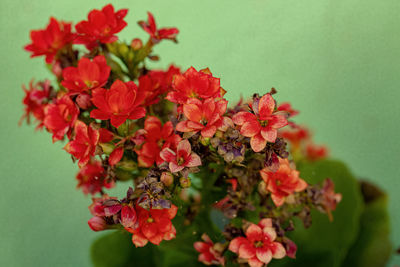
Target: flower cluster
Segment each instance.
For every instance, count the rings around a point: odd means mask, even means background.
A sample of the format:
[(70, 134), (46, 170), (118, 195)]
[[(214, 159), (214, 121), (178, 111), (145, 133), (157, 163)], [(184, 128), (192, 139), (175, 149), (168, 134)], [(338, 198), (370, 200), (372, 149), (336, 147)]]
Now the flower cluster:
[[(148, 12), (148, 20), (138, 23), (148, 35), (147, 43), (137, 38), (128, 43), (119, 40), (117, 34), (126, 27), (127, 9), (116, 10), (110, 5), (90, 11), (87, 19), (76, 24), (61, 22), (52, 17), (46, 29), (31, 31), (31, 44), (24, 47), (34, 57), (43, 56), (56, 77), (54, 85), (49, 81), (31, 82), (29, 88), (23, 87), (25, 94), (23, 101), (25, 108), (23, 117), (29, 124), (32, 115), (38, 123), (38, 128), (43, 128), (52, 134), (53, 142), (65, 140), (65, 151), (69, 153), (80, 169), (76, 177), (79, 187), (84, 193), (93, 195), (93, 202), (89, 209), (93, 216), (88, 223), (92, 230), (118, 229), (132, 234), (132, 242), (138, 248), (150, 243), (158, 245), (165, 240), (179, 238), (179, 234), (207, 219), (211, 209), (221, 210), (226, 217), (224, 231), (218, 235), (196, 232), (194, 236), (203, 240), (190, 244), (199, 253), (198, 260), (207, 265), (224, 265), (228, 261), (254, 266), (264, 266), (274, 259), (280, 259), (286, 256), (294, 258), (297, 247), (285, 234), (293, 229), (285, 227), (296, 216), (305, 221), (309, 221), (309, 210), (315, 208), (331, 216), (341, 198), (340, 194), (335, 193), (332, 181), (327, 179), (322, 185), (310, 185), (297, 169), (294, 161), (301, 156), (310, 160), (318, 160), (326, 156), (326, 149), (313, 145), (309, 138), (310, 133), (290, 120), (297, 113), (289, 103), (278, 104), (274, 97), (275, 89), (261, 95), (255, 94), (249, 102), (242, 101), (230, 108), (220, 81), (208, 68), (198, 70), (192, 66), (184, 71), (172, 64), (167, 70), (149, 70), (146, 61), (160, 59), (152, 50), (163, 40), (177, 41), (178, 28), (157, 28), (153, 15)], [(132, 185), (124, 198), (110, 197), (105, 191), (121, 181), (130, 181)], [(245, 217), (249, 213), (257, 211), (257, 219)], [(182, 219), (182, 227), (176, 227), (174, 218)], [(208, 236), (220, 236), (215, 242)], [(286, 142), (290, 144), (290, 154)]]

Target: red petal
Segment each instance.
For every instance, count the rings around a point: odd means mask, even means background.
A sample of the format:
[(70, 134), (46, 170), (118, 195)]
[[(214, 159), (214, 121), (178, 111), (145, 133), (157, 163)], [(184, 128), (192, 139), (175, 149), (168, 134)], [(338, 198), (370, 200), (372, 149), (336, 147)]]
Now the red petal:
[(252, 137), (259, 133), (261, 129), (260, 123), (258, 121), (254, 120), (248, 120), (250, 121), (246, 121), (242, 126), (240, 130), (240, 133), (244, 136), (248, 137)]
[(261, 134), (264, 140), (265, 139), (267, 141), (272, 143), (275, 142), (275, 141), (277, 137), (277, 130), (271, 128), (267, 126), (268, 127), (263, 127), (261, 130)]
[(254, 257), (255, 255), (255, 248), (251, 245), (248, 243), (244, 243), (244, 244), (240, 246), (238, 254), (240, 258), (246, 259), (250, 259)]
[(251, 138), (250, 143), (252, 148), (254, 152), (259, 152), (265, 148), (267, 141), (260, 135), (262, 134), (259, 134), (252, 137)]
[(240, 246), (243, 245), (243, 244), (248, 242), (246, 238), (242, 237), (238, 237), (234, 239), (230, 242), (229, 246), (229, 250), (235, 253), (238, 253)]
[(121, 160), (124, 153), (124, 148), (122, 147), (118, 147), (114, 149), (110, 155), (108, 162), (109, 162), (110, 166), (114, 166), (116, 164)]
[(232, 117), (233, 122), (238, 125), (243, 125), (246, 121), (255, 120), (256, 122), (257, 118), (254, 114), (247, 112), (240, 112), (236, 114)]
[(256, 255), (259, 261), (263, 262), (263, 263), (267, 264), (271, 261), (272, 257), (272, 254), (270, 250), (266, 248), (260, 247), (261, 248), (256, 248)]
[(183, 107), (183, 111), (185, 116), (190, 120), (196, 122), (200, 122), (200, 121), (202, 118), (202, 113), (198, 106), (193, 104), (184, 104)]
[(202, 164), (201, 161), (200, 157), (196, 154), (194, 154), (194, 153), (190, 155), (190, 159), (189, 160), (186, 164), (187, 167), (193, 167), (200, 166)]
[(275, 105), (275, 101), (274, 100), (270, 94), (265, 94), (260, 100), (258, 105), (259, 109), (259, 112), (260, 120), (266, 120), (268, 116), (270, 116), (274, 110)]

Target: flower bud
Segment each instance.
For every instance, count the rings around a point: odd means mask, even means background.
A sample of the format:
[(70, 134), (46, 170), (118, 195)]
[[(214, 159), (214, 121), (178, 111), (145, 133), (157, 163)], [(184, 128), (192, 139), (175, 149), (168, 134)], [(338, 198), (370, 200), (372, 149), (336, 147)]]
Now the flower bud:
[(174, 179), (173, 175), (169, 172), (163, 172), (160, 179), (162, 183), (166, 186), (170, 186), (173, 183)]
[(137, 215), (135, 209), (129, 206), (124, 206), (121, 211), (121, 224), (125, 227), (134, 228), (136, 224), (137, 219)]
[(86, 94), (79, 94), (76, 99), (76, 102), (80, 108), (85, 110), (91, 107), (92, 106), (91, 97), (90, 95)]
[(103, 152), (108, 155), (111, 154), (114, 149), (114, 145), (109, 143), (99, 143), (100, 147), (101, 147)]
[(136, 38), (132, 40), (131, 45), (132, 49), (136, 51), (142, 48), (143, 44), (141, 40), (137, 38)]
[(107, 224), (105, 220), (101, 217), (96, 217), (98, 216), (91, 218), (88, 222), (89, 227), (94, 231), (99, 231), (106, 230), (107, 228)]
[(191, 186), (191, 181), (190, 179), (185, 177), (181, 177), (180, 180), (180, 184), (183, 188), (187, 188)]

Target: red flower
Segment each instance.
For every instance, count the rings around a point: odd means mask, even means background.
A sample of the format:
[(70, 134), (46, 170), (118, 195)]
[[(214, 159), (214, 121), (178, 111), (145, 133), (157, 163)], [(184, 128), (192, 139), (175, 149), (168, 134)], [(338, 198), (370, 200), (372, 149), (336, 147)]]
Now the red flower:
[(275, 102), (270, 94), (265, 94), (261, 99), (255, 98), (252, 105), (252, 109), (254, 113), (246, 112), (239, 112), (233, 116), (233, 122), (241, 127), (240, 131), (243, 136), (250, 137), (250, 144), (254, 152), (259, 152), (265, 148), (267, 142), (275, 142), (277, 135), (277, 129), (284, 127), (288, 124), (286, 116), (274, 113)]
[(308, 160), (315, 161), (320, 160), (326, 158), (328, 155), (328, 150), (325, 146), (321, 145), (316, 145), (311, 143), (306, 146), (306, 156)]
[(171, 172), (176, 172), (180, 171), (186, 167), (194, 167), (202, 165), (200, 157), (196, 154), (191, 152), (191, 146), (188, 140), (181, 140), (178, 145), (176, 152), (168, 148), (163, 149), (160, 154), (161, 157), (164, 161), (169, 162), (169, 167)]
[(118, 40), (118, 38), (115, 34), (121, 31), (127, 24), (124, 19), (128, 11), (127, 9), (122, 9), (114, 13), (114, 8), (110, 3), (99, 10), (95, 9), (91, 11), (88, 15), (88, 21), (82, 21), (75, 26), (78, 36), (74, 42), (78, 44), (84, 44), (89, 50), (97, 46), (97, 42), (104, 43), (109, 43), (114, 42)]
[(171, 89), (172, 85), (173, 78), (176, 74), (180, 74), (180, 69), (173, 66), (170, 66), (166, 72), (162, 71), (151, 71), (144, 75), (139, 77), (139, 90), (144, 91), (146, 96), (145, 97), (145, 106), (147, 106), (158, 103), (160, 99), (159, 96), (165, 93)]
[(199, 261), (206, 265), (220, 265), (224, 266), (225, 262), (225, 260), (221, 253), (215, 250), (214, 248), (214, 244), (207, 234), (203, 234), (201, 238), (205, 241), (203, 242), (196, 242), (194, 243), (194, 247), (200, 254), (198, 257), (198, 261)]
[(176, 75), (173, 82), (173, 91), (168, 93), (166, 98), (170, 101), (175, 103), (184, 104), (190, 98), (198, 98), (202, 99), (222, 97), (225, 92), (220, 86), (220, 79), (213, 77), (209, 69), (205, 69), (198, 71), (194, 68), (190, 67), (184, 74)]
[(95, 162), (90, 162), (86, 165), (81, 168), (76, 177), (78, 181), (78, 188), (82, 188), (84, 194), (88, 194), (88, 193), (92, 194), (92, 195), (102, 191), (103, 188), (112, 188), (115, 184), (112, 182), (108, 182), (105, 180), (106, 176), (105, 170), (102, 166), (101, 162), (97, 161), (93, 161)]
[(299, 177), (299, 171), (291, 168), (288, 160), (279, 158), (279, 168), (276, 172), (272, 172), (267, 168), (262, 169), (260, 172), (262, 178), (266, 184), (266, 189), (271, 193), (271, 197), (273, 201), (276, 206), (281, 206), (284, 202), (286, 197), (294, 193), (302, 191), (307, 187), (307, 183)]
[(239, 258), (245, 260), (252, 267), (260, 267), (265, 265), (263, 264), (267, 264), (273, 259), (271, 258), (279, 259), (283, 258), (286, 254), (286, 252), (282, 244), (274, 241), (277, 235), (275, 229), (273, 228), (271, 219), (263, 219), (257, 224), (251, 224), (247, 229), (245, 233), (246, 237), (238, 237), (232, 240), (229, 245), (229, 250), (237, 254), (238, 254)]
[(139, 206), (136, 206), (136, 209), (138, 221), (138, 227), (134, 229), (127, 227), (125, 229), (133, 234), (132, 239), (133, 244), (137, 247), (142, 247), (146, 245), (149, 240), (152, 244), (159, 245), (162, 240), (170, 240), (176, 237), (176, 230), (171, 221), (176, 215), (177, 211), (177, 207), (173, 205), (168, 209), (153, 209), (147, 210)]
[(137, 135), (142, 135), (144, 139), (140, 148), (135, 148), (135, 151), (138, 155), (138, 162), (139, 166), (144, 167), (150, 167), (156, 162), (157, 166), (164, 162), (160, 155), (161, 150), (165, 148), (169, 148), (175, 150), (181, 138), (180, 136), (174, 133), (172, 122), (168, 121), (162, 126), (161, 122), (158, 118), (153, 116), (146, 117), (146, 120), (144, 126), (144, 130), (139, 130)]
[(215, 102), (215, 100), (211, 98), (202, 101), (195, 99), (189, 99), (186, 104), (183, 105), (183, 112), (187, 120), (179, 122), (176, 127), (177, 130), (181, 132), (190, 132), (195, 133), (201, 131), (201, 136), (210, 138), (213, 137), (217, 129), (223, 126), (223, 115), (226, 111), (228, 102), (224, 99)]
[(92, 126), (88, 126), (84, 123), (80, 121), (76, 121), (74, 129), (75, 133), (75, 138), (67, 144), (64, 148), (68, 153), (72, 154), (75, 158), (79, 159), (78, 166), (82, 167), (88, 163), (91, 157), (95, 155), (96, 147), (98, 143), (100, 134), (98, 130), (95, 130)]
[(310, 138), (310, 134), (309, 134), (308, 130), (302, 127), (297, 126), (294, 130), (290, 131), (282, 131), (280, 134), (285, 140), (289, 141), (293, 148), (296, 149), (300, 148), (300, 146), (302, 143)]
[(56, 100), (55, 103), (47, 105), (44, 110), (45, 112), (45, 117), (43, 123), (48, 130), (53, 134), (53, 142), (57, 141), (62, 139), (67, 132), (72, 128), (79, 114), (79, 109), (69, 96), (64, 95), (64, 96)]
[(156, 23), (152, 13), (148, 12), (148, 22), (140, 21), (138, 23), (150, 36), (152, 40), (152, 42), (156, 44), (157, 43), (164, 39), (174, 40), (172, 41), (176, 42), (176, 37), (179, 32), (180, 31), (176, 28), (165, 28), (157, 29)]
[(54, 58), (58, 52), (60, 50), (74, 39), (74, 34), (71, 33), (71, 23), (59, 22), (54, 18), (50, 18), (50, 21), (46, 29), (42, 30), (33, 30), (30, 32), (30, 36), (32, 43), (27, 45), (24, 47), (26, 51), (32, 52), (31, 57), (35, 57), (45, 55), (46, 57), (46, 63), (52, 63)]
[(139, 106), (143, 103), (144, 96), (143, 92), (139, 91), (135, 83), (130, 81), (126, 83), (116, 79), (109, 90), (102, 88), (98, 88), (93, 91), (92, 103), (99, 109), (91, 110), (90, 116), (95, 119), (106, 120), (110, 119), (113, 126), (117, 128), (128, 119), (135, 120), (144, 117), (146, 112), (144, 108)]
[(33, 84), (32, 80), (29, 85), (29, 90), (23, 85), (22, 87), (25, 93), (25, 96), (23, 100), (23, 104), (25, 105), (25, 114), (21, 117), (21, 121), (26, 118), (28, 124), (30, 121), (30, 115), (32, 114), (40, 124), (36, 127), (39, 128), (43, 127), (43, 122), (45, 115), (44, 109), (46, 105), (46, 103), (49, 99), (51, 87), (50, 85), (50, 81), (46, 80), (46, 81)]
[(77, 67), (68, 67), (63, 70), (63, 76), (64, 80), (60, 83), (65, 87), (72, 93), (80, 93), (91, 90), (96, 88), (101, 87), (106, 84), (110, 73), (111, 68), (107, 65), (106, 60), (104, 56), (100, 55), (95, 57), (92, 61), (90, 59), (83, 57), (79, 60)]
[(288, 113), (289, 117), (292, 117), (300, 113), (299, 112), (299, 111), (293, 109), (290, 103), (288, 102), (283, 102), (285, 103), (281, 103), (277, 108), (278, 111), (284, 111)]
[[(111, 197), (104, 193), (101, 197), (97, 198), (92, 198), (92, 203), (89, 207), (89, 209), (92, 215), (100, 217), (109, 216), (111, 216), (117, 213), (122, 208), (121, 205), (117, 205), (119, 204), (117, 197)], [(106, 201), (112, 203), (112, 204), (116, 203), (116, 205), (111, 206), (111, 208), (108, 206), (103, 205)]]

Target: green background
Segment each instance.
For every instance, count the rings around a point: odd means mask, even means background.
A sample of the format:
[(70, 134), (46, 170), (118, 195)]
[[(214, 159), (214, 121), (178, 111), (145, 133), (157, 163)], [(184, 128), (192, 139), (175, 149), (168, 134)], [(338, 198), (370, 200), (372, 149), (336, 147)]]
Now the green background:
[[(209, 67), (216, 77), (221, 77), (222, 86), (228, 91), (227, 100), (236, 101), (240, 95), (249, 96), (254, 92), (266, 93), (273, 86), (277, 88), (279, 101), (289, 101), (301, 112), (296, 121), (306, 123), (315, 133), (315, 141), (329, 145), (333, 157), (344, 160), (356, 175), (374, 181), (389, 193), (393, 232), (392, 239), (395, 247), (400, 246), (400, 205), (399, 137), (400, 61), (400, 0), (258, 0), (146, 1), (122, 0), (113, 2), (117, 8), (129, 8), (127, 19), (129, 25), (119, 36), (125, 40), (146, 36), (136, 24), (138, 20), (146, 18), (146, 10), (152, 11), (160, 26), (177, 26), (180, 30), (178, 46), (170, 42), (162, 42), (156, 49), (162, 60), (154, 66), (164, 67), (172, 61), (184, 69), (192, 65), (197, 68)], [(29, 54), (21, 49), (29, 41), (29, 30), (43, 28), (48, 22), (49, 15), (75, 23), (85, 18), (90, 9), (102, 7), (107, 1), (63, 1), (37, 0), (33, 1), (1, 0), (0, 9), (1, 58), (0, 71), (1, 90), (0, 167), (0, 266), (89, 266), (89, 245), (100, 234), (92, 232), (85, 222), (91, 217), (87, 209), (91, 199), (75, 189), (76, 183), (74, 177), (77, 170), (60, 143), (52, 144), (50, 135), (45, 132), (35, 132), (33, 126), (18, 127), (17, 123), (22, 113), (22, 83), (27, 84), (31, 78), (41, 79), (52, 76), (45, 69), (43, 58), (29, 60)], [(121, 185), (114, 192), (123, 193), (127, 185)], [(400, 256), (393, 256), (391, 265), (400, 262)]]

